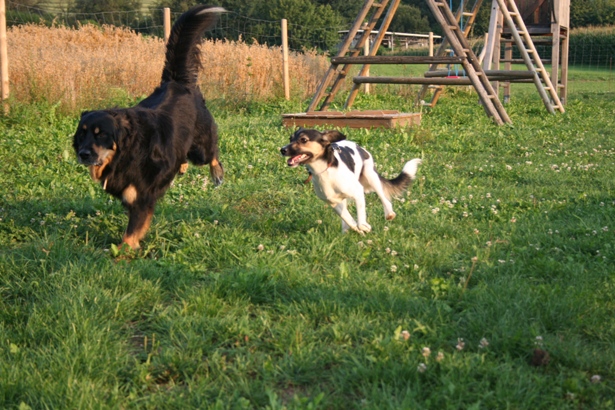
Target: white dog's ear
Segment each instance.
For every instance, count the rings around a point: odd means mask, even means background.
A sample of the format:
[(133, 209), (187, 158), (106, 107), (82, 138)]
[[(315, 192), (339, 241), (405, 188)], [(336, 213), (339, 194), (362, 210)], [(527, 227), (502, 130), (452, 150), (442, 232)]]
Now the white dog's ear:
[(338, 131), (334, 130), (328, 130), (330, 131), (325, 131), (322, 135), (323, 140), (327, 141), (329, 143), (333, 143), (347, 139), (345, 138), (347, 137)]

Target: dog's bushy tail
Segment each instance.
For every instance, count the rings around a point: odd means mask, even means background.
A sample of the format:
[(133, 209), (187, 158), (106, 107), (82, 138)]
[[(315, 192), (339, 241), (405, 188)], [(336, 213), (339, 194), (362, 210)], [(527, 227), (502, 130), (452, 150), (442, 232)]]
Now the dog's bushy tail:
[(401, 173), (396, 178), (389, 180), (379, 175), (381, 181), (383, 186), (386, 197), (390, 200), (394, 197), (399, 196), (406, 190), (408, 189), (416, 178), (418, 167), (421, 163), (421, 159), (416, 158), (406, 163), (403, 168)]
[(162, 75), (162, 82), (175, 81), (185, 85), (196, 86), (199, 71), (201, 67), (200, 51), (199, 46), (203, 33), (214, 26), (220, 13), (225, 12), (225, 8), (200, 5), (192, 8), (180, 16), (173, 25), (171, 31), (166, 48), (165, 63)]

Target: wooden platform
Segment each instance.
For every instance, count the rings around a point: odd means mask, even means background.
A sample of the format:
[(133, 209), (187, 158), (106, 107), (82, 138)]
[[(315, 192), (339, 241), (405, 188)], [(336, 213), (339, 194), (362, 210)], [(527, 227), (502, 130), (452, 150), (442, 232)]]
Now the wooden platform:
[(338, 127), (361, 128), (390, 128), (420, 125), (421, 113), (402, 113), (392, 110), (371, 110), (369, 111), (354, 111), (346, 112), (324, 111), (318, 111), (303, 113), (287, 114), (283, 114), (283, 125), (287, 127), (311, 127), (324, 125)]

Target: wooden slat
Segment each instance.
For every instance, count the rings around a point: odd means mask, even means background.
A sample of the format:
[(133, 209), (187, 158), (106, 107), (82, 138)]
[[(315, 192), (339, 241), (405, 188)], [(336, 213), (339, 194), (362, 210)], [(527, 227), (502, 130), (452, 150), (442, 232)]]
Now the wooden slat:
[(358, 56), (356, 57), (333, 57), (330, 61), (334, 64), (367, 64), (374, 65), (397, 64), (460, 64), (464, 59), (460, 57), (442, 56), (429, 57), (431, 56)]
[(411, 126), (420, 124), (421, 117), (421, 113), (400, 113), (396, 111), (352, 111), (344, 113), (340, 112), (323, 111), (292, 114), (284, 114), (282, 120), (283, 126), (290, 127), (302, 126), (304, 127), (325, 126), (359, 128), (390, 128)]
[(456, 78), (450, 77), (440, 78), (436, 77), (434, 78), (412, 77), (375, 77), (371, 76), (367, 77), (358, 76), (353, 78), (353, 82), (356, 84), (363, 84), (367, 83), (374, 84), (418, 84), (441, 85), (473, 85), (469, 77), (457, 77)]

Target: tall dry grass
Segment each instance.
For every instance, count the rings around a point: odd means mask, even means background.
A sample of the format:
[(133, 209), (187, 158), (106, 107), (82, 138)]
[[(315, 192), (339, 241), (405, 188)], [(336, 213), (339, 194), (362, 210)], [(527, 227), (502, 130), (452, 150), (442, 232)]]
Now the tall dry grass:
[[(61, 111), (72, 112), (78, 110), (104, 107), (116, 101), (148, 95), (159, 83), (164, 59), (164, 41), (159, 38), (142, 36), (127, 29), (110, 26), (83, 25), (77, 29), (58, 27), (50, 28), (38, 25), (26, 25), (9, 28), (8, 35), (9, 68), (12, 99), (25, 102), (43, 101), (59, 103)], [(248, 101), (262, 101), (283, 97), (282, 64), (281, 47), (269, 47), (262, 45), (249, 45), (244, 42), (206, 41), (202, 44), (203, 70), (200, 77), (202, 90), (207, 99), (223, 98), (232, 104)], [(310, 51), (303, 53), (290, 53), (289, 68), (292, 83), (291, 90), (293, 97), (304, 98), (312, 94), (328, 65), (327, 58)]]

